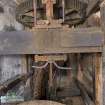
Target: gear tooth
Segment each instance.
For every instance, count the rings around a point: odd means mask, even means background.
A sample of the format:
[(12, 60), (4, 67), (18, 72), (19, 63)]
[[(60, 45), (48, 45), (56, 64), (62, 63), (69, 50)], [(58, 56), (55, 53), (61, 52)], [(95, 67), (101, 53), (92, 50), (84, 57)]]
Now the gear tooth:
[(31, 10), (32, 8), (32, 6), (33, 0), (27, 0), (23, 2), (19, 5), (18, 6), (16, 9), (16, 20), (18, 21), (25, 26), (30, 27), (31, 26), (32, 28), (32, 25), (29, 25), (32, 23), (27, 22), (26, 24), (24, 21), (23, 16), (26, 12)]
[[(77, 25), (83, 21), (84, 21), (85, 16), (86, 14), (85, 9), (86, 11), (87, 4), (85, 2), (78, 0), (67, 0), (71, 2), (70, 3), (66, 2), (66, 8), (67, 6), (66, 10), (67, 9), (66, 11), (69, 13), (65, 14), (65, 23), (71, 25), (71, 26), (76, 25)], [(27, 17), (25, 18), (19, 18), (20, 14), (22, 16), (29, 11), (31, 11), (33, 7), (33, 0), (27, 0), (23, 2), (17, 7), (16, 12), (17, 10), (16, 15), (16, 19), (24, 25), (24, 26), (31, 27), (33, 26), (32, 20), (32, 16), (31, 18), (28, 16), (24, 16)], [(71, 13), (68, 9), (74, 10), (77, 14), (74, 18), (74, 12), (72, 11)], [(29, 18), (27, 22), (28, 23), (24, 22), (25, 20), (27, 18)], [(39, 2), (38, 4), (40, 4)]]

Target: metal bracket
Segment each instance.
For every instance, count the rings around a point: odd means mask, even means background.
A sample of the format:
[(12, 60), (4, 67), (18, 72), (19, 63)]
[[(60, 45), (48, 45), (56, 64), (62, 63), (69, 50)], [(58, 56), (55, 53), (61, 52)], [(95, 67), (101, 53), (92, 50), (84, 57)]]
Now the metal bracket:
[(35, 62), (47, 62), (42, 66), (31, 66), (36, 69), (41, 69), (46, 68), (49, 64), (53, 65), (57, 68), (61, 70), (66, 70), (71, 69), (73, 68), (66, 67), (62, 67), (57, 64), (56, 61), (66, 61), (67, 60), (67, 56), (65, 55), (53, 55), (43, 56), (35, 55), (34, 60), (35, 58)]
[(42, 69), (46, 68), (49, 64), (52, 64), (57, 68), (61, 70), (71, 70), (73, 68), (69, 67), (63, 67), (59, 66), (56, 62), (52, 61), (53, 62), (49, 61), (47, 62), (42, 66), (32, 66), (33, 68), (38, 69)]
[(36, 55), (34, 56), (35, 62), (42, 62), (40, 61), (44, 62), (42, 61), (46, 62), (59, 61), (66, 61), (67, 60), (67, 56), (65, 55), (44, 55), (42, 56)]

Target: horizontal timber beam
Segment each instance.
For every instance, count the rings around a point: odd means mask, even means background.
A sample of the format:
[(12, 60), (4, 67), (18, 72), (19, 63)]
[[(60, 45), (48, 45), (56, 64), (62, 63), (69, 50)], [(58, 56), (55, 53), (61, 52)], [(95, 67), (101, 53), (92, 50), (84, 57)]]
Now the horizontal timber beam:
[(8, 32), (0, 32), (0, 53), (1, 55), (10, 54), (44, 54), (67, 53), (85, 53), (98, 52), (102, 52), (103, 38), (104, 37), (102, 32), (101, 29), (95, 28), (89, 28), (71, 29), (67, 29), (60, 28), (56, 29), (38, 29), (33, 32), (20, 31)]

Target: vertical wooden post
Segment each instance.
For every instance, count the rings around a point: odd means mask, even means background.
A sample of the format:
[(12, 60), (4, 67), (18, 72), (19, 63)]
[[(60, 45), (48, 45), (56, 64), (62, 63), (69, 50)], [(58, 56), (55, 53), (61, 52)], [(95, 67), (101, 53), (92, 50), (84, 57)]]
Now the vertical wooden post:
[(83, 76), (83, 74), (81, 68), (81, 63), (80, 59), (81, 55), (79, 54), (78, 53), (77, 58), (78, 70), (78, 78), (77, 76), (78, 80), (82, 81), (81, 80)]
[(53, 1), (51, 0), (46, 0), (46, 15), (48, 20), (51, 21), (53, 17)]
[(49, 87), (52, 88), (53, 86), (53, 69), (52, 71), (53, 67), (53, 65), (54, 64), (50, 63), (50, 67), (49, 76)]
[(46, 3), (46, 17), (49, 22), (51, 22), (53, 18), (53, 4), (57, 1), (53, 0), (42, 0), (45, 5)]
[(28, 73), (27, 72), (27, 67), (26, 56), (25, 55), (21, 57), (21, 64), (22, 68), (21, 66), (22, 72), (24, 74)]
[(96, 54), (95, 55), (95, 61), (94, 59), (95, 63), (95, 105), (102, 105), (102, 96), (103, 98), (102, 93), (102, 55), (98, 53)]
[(62, 0), (62, 6), (63, 10), (62, 8), (63, 12), (63, 23), (65, 20), (65, 0)]
[(102, 29), (104, 33), (104, 36), (103, 43), (104, 41), (103, 46), (103, 53), (102, 56), (103, 54), (102, 59), (102, 86), (103, 84), (102, 91), (102, 98), (101, 96), (102, 101), (102, 105), (105, 105), (105, 0), (104, 0), (100, 7), (101, 15), (101, 23)]

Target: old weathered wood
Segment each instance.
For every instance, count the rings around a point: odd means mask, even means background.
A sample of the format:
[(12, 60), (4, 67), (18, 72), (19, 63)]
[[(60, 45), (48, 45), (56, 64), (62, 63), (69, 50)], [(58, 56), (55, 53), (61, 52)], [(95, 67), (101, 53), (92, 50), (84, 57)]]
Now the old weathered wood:
[(95, 54), (95, 61), (94, 59), (95, 65), (95, 105), (102, 105), (102, 96), (103, 98), (102, 93), (102, 58), (101, 54)]
[[(46, 91), (45, 89), (46, 87), (46, 82), (45, 84), (47, 74), (46, 71), (47, 70), (41, 69), (34, 69), (33, 82), (32, 81), (33, 87), (33, 98), (36, 99), (42, 99), (40, 98), (45, 97), (46, 92), (45, 94)], [(32, 60), (36, 61), (36, 65), (42, 65), (45, 63), (43, 62), (38, 62), (34, 59)]]
[(77, 80), (77, 84), (81, 91), (81, 94), (86, 105), (95, 105), (95, 104), (88, 95), (87, 92), (82, 84), (78, 81)]
[(13, 77), (12, 77), (9, 79), (0, 84), (0, 92), (1, 90), (4, 94), (5, 93), (9, 90), (10, 90), (18, 84), (23, 81), (23, 82), (26, 81), (27, 81), (27, 80), (31, 75), (32, 77), (32, 73), (31, 72), (26, 74), (17, 75)]
[(24, 79), (25, 75), (23, 76), (24, 75), (20, 76), (22, 75), (18, 75), (14, 77), (10, 79), (9, 79), (1, 84), (0, 85), (0, 91), (6, 92), (11, 89), (19, 83)]
[(89, 3), (87, 10), (87, 16), (88, 16), (95, 10), (93, 9), (97, 9), (97, 7), (100, 8), (98, 7), (99, 5), (100, 0), (91, 0)]
[(44, 100), (34, 100), (36, 101), (31, 101), (18, 104), (19, 105), (66, 105), (64, 104), (63, 104), (56, 102)]
[(103, 0), (103, 2), (100, 7), (101, 15), (101, 23), (103, 24), (101, 24), (103, 32), (104, 32), (104, 40), (103, 38), (104, 42), (103, 47), (102, 60), (102, 81), (101, 82), (102, 88), (100, 88), (100, 91), (102, 91), (102, 95), (100, 97), (100, 101), (101, 99), (100, 103), (101, 101), (100, 105), (105, 105), (105, 0)]
[(92, 74), (93, 72), (92, 73), (93, 67), (92, 69), (93, 65), (92, 60), (93, 62), (92, 58), (92, 54), (83, 54), (85, 55), (81, 55), (80, 59), (79, 57), (78, 68), (78, 77), (77, 78), (78, 80), (85, 89), (85, 90), (89, 95), (89, 97), (90, 95), (93, 100), (94, 98), (94, 93), (93, 84), (94, 86), (93, 79), (92, 75), (93, 76)]
[[(34, 31), (36, 32), (6, 32), (4, 33), (0, 32), (0, 54), (40, 54), (65, 53), (70, 53), (87, 52), (102, 52), (103, 36), (103, 35), (102, 31), (98, 28), (91, 28), (73, 29), (69, 29), (63, 28), (65, 29), (38, 29)], [(45, 33), (46, 37), (44, 35)]]

